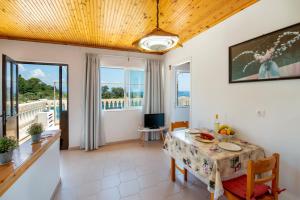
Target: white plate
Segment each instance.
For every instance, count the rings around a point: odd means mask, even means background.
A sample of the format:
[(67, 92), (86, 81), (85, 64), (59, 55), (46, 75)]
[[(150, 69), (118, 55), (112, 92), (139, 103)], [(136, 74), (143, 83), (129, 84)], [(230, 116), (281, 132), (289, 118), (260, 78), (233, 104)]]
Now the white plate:
[(194, 138), (198, 141), (205, 143), (213, 143), (214, 141), (214, 139), (212, 140), (203, 139), (198, 137)]
[(241, 146), (238, 145), (233, 143), (227, 142), (221, 142), (217, 144), (219, 145), (218, 146), (223, 149), (226, 150), (231, 151), (236, 151), (234, 152), (239, 151), (243, 150), (242, 149)]
[(189, 128), (188, 133), (192, 134), (196, 134), (201, 133), (201, 130), (197, 129), (190, 129)]

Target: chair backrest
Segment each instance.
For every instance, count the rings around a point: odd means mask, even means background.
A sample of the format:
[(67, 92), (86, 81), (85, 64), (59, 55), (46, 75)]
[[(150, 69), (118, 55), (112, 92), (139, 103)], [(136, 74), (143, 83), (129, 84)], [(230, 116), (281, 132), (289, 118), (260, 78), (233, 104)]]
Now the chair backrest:
[(187, 121), (179, 121), (177, 122), (172, 122), (171, 124), (170, 131), (174, 131), (174, 129), (179, 128), (188, 128), (189, 126), (189, 122)]
[[(278, 186), (279, 182), (279, 157), (280, 157), (278, 153), (274, 153), (272, 156), (267, 158), (256, 161), (249, 160), (248, 164), (247, 181), (247, 190), (246, 199), (249, 200), (253, 197), (252, 196), (254, 189), (254, 185), (257, 184), (262, 184), (273, 181), (272, 182), (272, 186), (271, 190), (275, 200), (279, 199), (278, 198), (278, 194), (279, 188)], [(263, 173), (269, 172), (272, 171), (271, 176), (256, 179), (256, 175), (259, 175)]]

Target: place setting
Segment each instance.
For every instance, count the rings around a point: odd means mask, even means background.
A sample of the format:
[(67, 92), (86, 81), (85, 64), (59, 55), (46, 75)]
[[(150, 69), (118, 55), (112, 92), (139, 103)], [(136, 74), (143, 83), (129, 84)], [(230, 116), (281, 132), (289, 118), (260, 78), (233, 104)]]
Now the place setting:
[[(242, 151), (242, 145), (237, 144), (233, 141), (235, 141), (235, 131), (230, 126), (226, 125), (220, 125), (217, 131), (215, 131), (205, 128), (197, 128), (189, 129), (185, 130), (186, 134), (191, 135), (194, 140), (205, 144), (212, 144), (212, 145), (209, 149), (210, 151), (215, 152), (221, 152), (225, 150), (225, 151), (236, 152)], [(247, 145), (249, 143), (245, 142), (243, 144)]]

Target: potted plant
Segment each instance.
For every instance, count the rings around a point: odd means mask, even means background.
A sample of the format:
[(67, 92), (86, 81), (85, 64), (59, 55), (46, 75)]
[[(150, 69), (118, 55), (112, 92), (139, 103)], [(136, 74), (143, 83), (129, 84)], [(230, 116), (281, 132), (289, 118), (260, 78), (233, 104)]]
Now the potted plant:
[(27, 128), (27, 132), (30, 136), (31, 135), (32, 144), (33, 143), (37, 143), (39, 142), (41, 138), (41, 134), (43, 131), (43, 127), (41, 123), (33, 123), (33, 125), (32, 123), (28, 129)]
[(13, 137), (4, 137), (0, 138), (0, 165), (2, 165), (8, 163), (12, 160), (13, 152), (14, 149), (17, 148), (18, 144), (17, 140)]

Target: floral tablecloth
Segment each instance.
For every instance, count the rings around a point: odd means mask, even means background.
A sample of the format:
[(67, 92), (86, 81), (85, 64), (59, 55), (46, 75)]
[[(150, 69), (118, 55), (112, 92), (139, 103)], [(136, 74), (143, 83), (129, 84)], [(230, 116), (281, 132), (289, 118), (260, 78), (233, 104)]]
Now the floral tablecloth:
[(233, 139), (230, 141), (241, 146), (242, 150), (238, 152), (231, 152), (226, 150), (211, 148), (216, 147), (216, 143), (205, 143), (197, 141), (193, 135), (186, 133), (186, 130), (180, 130), (165, 134), (164, 150), (177, 161), (181, 161), (185, 166), (185, 167), (202, 181), (206, 183), (209, 191), (214, 193), (214, 198), (216, 199), (223, 195), (224, 192), (222, 184), (222, 180), (226, 180), (234, 178), (246, 173), (246, 171), (248, 160), (256, 160), (265, 157), (264, 150), (260, 147), (243, 141), (238, 139)]

